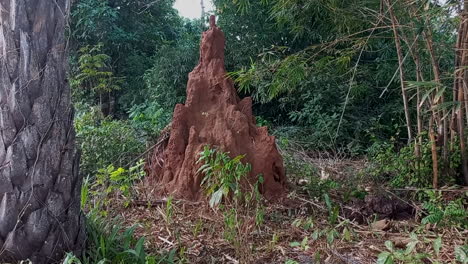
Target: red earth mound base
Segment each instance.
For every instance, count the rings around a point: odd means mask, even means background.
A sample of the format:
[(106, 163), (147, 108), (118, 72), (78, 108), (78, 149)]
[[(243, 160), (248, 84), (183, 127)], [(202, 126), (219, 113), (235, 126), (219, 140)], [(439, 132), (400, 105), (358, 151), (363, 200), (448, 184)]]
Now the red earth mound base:
[(200, 60), (198, 65), (189, 75), (185, 105), (180, 104), (176, 105), (170, 130), (169, 140), (163, 150), (155, 150), (150, 159), (147, 169), (151, 186), (154, 186), (158, 195), (164, 195), (171, 194), (177, 197), (193, 200), (199, 199), (201, 194), (200, 182), (204, 176), (197, 172), (200, 166), (197, 162), (200, 153), (206, 145), (215, 146), (222, 151), (229, 152), (231, 157), (246, 154), (242, 162), (251, 163), (252, 169), (248, 181), (255, 182), (260, 173), (265, 180), (260, 190), (267, 199), (277, 198), (284, 193), (286, 181), (282, 158), (277, 149), (274, 136), (269, 135), (266, 127), (257, 127), (252, 112), (252, 101), (250, 97), (240, 100), (237, 94), (232, 81), (226, 77), (226, 72), (224, 64), (224, 54), (225, 38), (223, 32), (216, 26), (212, 17), (210, 23), (210, 29), (203, 33), (200, 50)]

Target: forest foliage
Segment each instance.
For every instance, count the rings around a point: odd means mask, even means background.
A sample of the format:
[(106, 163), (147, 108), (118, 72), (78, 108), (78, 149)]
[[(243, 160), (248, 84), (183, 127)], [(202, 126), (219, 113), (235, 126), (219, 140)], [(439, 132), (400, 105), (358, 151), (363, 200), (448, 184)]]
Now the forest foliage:
[[(418, 6), (409, 1), (395, 1), (388, 10), (384, 1), (334, 1), (328, 0), (312, 1), (302, 4), (298, 1), (244, 1), (214, 0), (219, 19), (218, 24), (227, 33), (226, 64), (231, 77), (235, 79), (241, 96), (253, 96), (255, 114), (268, 122), (277, 136), (297, 140), (307, 149), (318, 151), (343, 152), (350, 156), (370, 155), (379, 158), (386, 152), (398, 153), (411, 139), (418, 149), (431, 144), (428, 126), (417, 122), (430, 122), (430, 112), (437, 108), (435, 127), (442, 121), (447, 130), (447, 109), (456, 107), (456, 102), (431, 103), (435, 97), (451, 98), (453, 89), (456, 34), (459, 21), (456, 2), (448, 2), (443, 5), (423, 0)], [(142, 145), (154, 138), (169, 123), (174, 105), (184, 101), (187, 76), (198, 60), (198, 46), (201, 32), (207, 25), (200, 20), (188, 20), (180, 17), (172, 7), (174, 1), (140, 2), (134, 5), (124, 0), (106, 1), (85, 0), (76, 2), (72, 12), (72, 80), (75, 105), (78, 110), (78, 119), (85, 118), (82, 112), (93, 107), (102, 109), (94, 118), (108, 121), (95, 120), (97, 127), (117, 123), (121, 126), (131, 126), (134, 132), (126, 133), (129, 141), (139, 140)], [(450, 170), (453, 181), (461, 183), (456, 141), (444, 142), (444, 148), (452, 148), (450, 163), (444, 153), (443, 172)], [(401, 67), (389, 10), (399, 21), (400, 50), (405, 56)], [(416, 167), (423, 170), (432, 164), (432, 155), (419, 157), (425, 165)], [(431, 49), (426, 45), (429, 35), (432, 42), (438, 44)], [(436, 73), (431, 62), (433, 55), (437, 57)], [(414, 120), (408, 129), (407, 116)], [(82, 136), (86, 141), (98, 135)], [(399, 78), (401, 68), (406, 79)], [(402, 91), (409, 96), (402, 101)], [(392, 162), (387, 167), (398, 166)], [(115, 152), (126, 152), (123, 148)], [(417, 55), (418, 65), (413, 58)]]
[[(463, 6), (460, 1), (408, 0), (321, 0), (313, 1), (291, 0), (213, 0), (219, 25), (226, 34), (226, 67), (238, 90), (240, 97), (252, 96), (258, 125), (266, 125), (277, 138), (289, 174), (308, 182), (299, 188), (310, 196), (322, 200), (333, 224), (340, 226), (340, 232), (349, 232), (348, 223), (338, 223), (338, 206), (331, 201), (327, 193), (341, 187), (332, 180), (319, 180), (317, 168), (300, 161), (287, 150), (299, 144), (302, 151), (314, 157), (315, 153), (324, 153), (335, 158), (365, 159), (370, 161), (363, 173), (373, 181), (397, 188), (433, 188), (466, 184), (463, 170), (466, 163), (466, 95), (458, 82), (466, 79), (459, 49)], [(70, 29), (70, 77), (76, 114), (75, 126), (82, 154), (80, 171), (89, 181), (89, 193), (106, 187), (109, 193), (101, 193), (103, 204), (111, 198), (110, 185), (124, 192), (144, 174), (140, 160), (158, 138), (160, 132), (170, 123), (174, 106), (184, 102), (188, 75), (197, 63), (200, 35), (207, 27), (207, 15), (197, 20), (182, 19), (173, 7), (174, 0), (149, 1), (111, 0), (76, 0), (72, 9)], [(242, 155), (231, 160), (228, 155), (207, 147), (200, 158), (210, 176), (202, 183), (214, 206), (220, 204), (223, 197), (240, 191), (235, 187), (250, 167), (241, 163)], [(447, 203), (435, 192), (424, 193), (418, 198), (424, 200), (425, 224), (466, 226), (466, 207), (461, 198)], [(138, 263), (151, 263), (141, 248), (142, 241), (130, 241), (131, 229), (118, 238), (120, 232), (107, 225), (94, 210), (90, 210), (95, 221), (91, 229), (102, 229), (111, 234), (108, 244), (122, 238), (135, 248), (131, 253)], [(244, 212), (246, 205), (234, 200), (234, 211), (222, 207), (227, 227), (231, 227), (230, 239), (235, 241), (239, 218), (235, 213)], [(388, 251), (384, 251), (379, 258), (385, 261), (425, 257), (396, 250), (392, 244), (386, 244)], [(318, 239), (321, 235), (332, 241), (338, 236), (337, 229), (332, 227), (314, 235)], [(355, 186), (350, 196), (365, 196), (365, 191)], [(225, 164), (231, 164), (233, 172), (223, 178)], [(308, 241), (294, 244), (298, 249), (307, 246)], [(258, 213), (262, 209), (259, 202), (253, 205)], [(119, 253), (114, 251), (111, 256), (118, 259)], [(105, 205), (101, 204), (97, 208), (103, 212)], [(236, 241), (241, 251), (242, 241)], [(168, 258), (175, 258), (171, 251)], [(128, 191), (124, 196), (132, 197)]]

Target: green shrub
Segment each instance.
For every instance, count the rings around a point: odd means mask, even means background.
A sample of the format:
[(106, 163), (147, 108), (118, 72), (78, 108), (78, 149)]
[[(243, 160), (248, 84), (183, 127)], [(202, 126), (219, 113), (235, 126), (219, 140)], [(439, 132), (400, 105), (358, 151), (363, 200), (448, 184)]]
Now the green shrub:
[[(431, 187), (432, 183), (432, 167), (431, 144), (427, 141), (423, 142), (421, 148), (421, 154), (419, 158), (414, 154), (414, 145), (403, 147), (399, 149), (395, 146), (395, 142), (376, 143), (368, 150), (370, 159), (373, 163), (368, 172), (373, 176), (380, 178), (384, 181), (389, 181), (393, 187)], [(439, 173), (440, 177), (439, 184), (453, 184), (457, 176), (457, 169), (460, 165), (460, 152), (456, 143), (450, 147), (449, 163), (445, 165), (440, 154), (439, 156)]]
[(227, 152), (222, 152), (208, 146), (205, 146), (203, 151), (200, 153), (200, 157), (198, 161), (205, 163), (197, 170), (205, 175), (201, 183), (201, 185), (204, 189), (207, 195), (211, 196), (210, 202), (210, 206), (214, 207), (220, 204), (223, 197), (226, 199), (230, 198), (230, 195), (234, 195), (234, 199), (238, 199), (242, 194), (241, 185), (241, 180), (248, 175), (251, 169), (250, 164), (243, 164), (241, 161), (246, 155), (240, 155), (231, 159)]
[(110, 164), (119, 167), (127, 167), (145, 148), (145, 142), (142, 138), (138, 136), (138, 133), (129, 121), (119, 120), (112, 120), (101, 116), (99, 111), (91, 107), (91, 111), (77, 116), (75, 120), (75, 128), (77, 132), (78, 143), (82, 153), (81, 157), (80, 170), (83, 175), (93, 175), (99, 168), (105, 168)]
[(131, 108), (129, 112), (129, 116), (131, 120), (131, 124), (140, 134), (148, 139), (152, 139), (157, 137), (160, 131), (166, 127), (169, 123), (171, 119), (171, 112), (163, 108), (156, 102), (146, 102), (146, 103), (135, 105)]
[[(116, 168), (112, 165), (110, 165), (106, 168), (102, 168), (98, 170), (96, 177), (92, 183), (84, 182), (87, 183), (83, 186), (82, 191), (85, 190), (85, 195), (92, 195), (91, 203), (87, 209), (92, 210), (99, 210), (102, 214), (107, 215), (107, 206), (117, 199), (122, 200), (125, 207), (129, 205), (130, 201), (134, 198), (134, 194), (132, 192), (132, 187), (135, 183), (137, 181), (143, 178), (145, 174), (144, 169), (144, 163), (142, 159), (133, 166), (128, 169), (120, 168), (122, 167)], [(91, 199), (82, 196), (82, 206), (85, 206), (87, 201)]]
[(156, 256), (150, 255), (145, 251), (144, 244), (145, 240), (143, 237), (136, 239), (134, 235), (136, 227), (126, 228), (119, 224), (119, 219), (110, 220), (101, 216), (93, 211), (87, 215), (86, 225), (87, 237), (87, 248), (81, 258), (69, 253), (62, 263), (65, 264), (102, 264), (106, 263), (127, 264), (140, 264), (175, 263), (175, 251), (169, 252), (167, 256)]
[(419, 241), (416, 235), (413, 232), (410, 236), (412, 241), (407, 244), (405, 249), (399, 249), (395, 247), (392, 241), (386, 241), (385, 245), (388, 251), (384, 251), (378, 255), (377, 263), (380, 264), (405, 263), (413, 263), (417, 264), (421, 263), (425, 263), (423, 260), (430, 256), (429, 254), (417, 252), (417, 245), (422, 242)]
[(441, 192), (435, 192), (437, 191), (425, 191), (429, 199), (423, 203), (423, 207), (426, 211), (427, 215), (422, 220), (422, 224), (434, 224), (442, 226), (453, 226), (460, 227), (465, 229), (468, 228), (468, 214), (466, 206), (463, 202), (465, 200), (462, 198), (450, 201), (444, 201)]

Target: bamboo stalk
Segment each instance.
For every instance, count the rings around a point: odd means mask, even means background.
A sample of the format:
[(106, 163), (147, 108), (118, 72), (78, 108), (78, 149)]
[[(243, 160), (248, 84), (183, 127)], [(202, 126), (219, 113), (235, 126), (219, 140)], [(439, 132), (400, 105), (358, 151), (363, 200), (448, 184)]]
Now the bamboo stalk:
[(394, 35), (394, 39), (398, 57), (399, 67), (400, 79), (402, 94), (405, 116), (408, 134), (408, 144), (412, 142), (413, 137), (412, 136), (412, 127), (410, 114), (409, 109), (408, 98), (405, 85), (404, 60), (401, 43), (397, 27), (398, 23), (397, 19), (394, 14), (392, 5), (389, 0), (385, 0), (389, 13), (392, 23), (392, 27)]
[(464, 9), (461, 14), (462, 19), (461, 20), (460, 29), (458, 33), (460, 42), (458, 42), (457, 51), (458, 55), (457, 58), (461, 60), (458, 65), (460, 68), (456, 68), (455, 81), (458, 85), (457, 89), (458, 95), (458, 103), (460, 104), (460, 108), (457, 115), (458, 127), (458, 132), (460, 144), (460, 148), (462, 163), (462, 168), (463, 176), (465, 184), (468, 184), (468, 158), (466, 152), (466, 139), (464, 134), (465, 124), (464, 120), (468, 120), (468, 112), (464, 112), (463, 109), (468, 110), (468, 107), (466, 107), (466, 102), (467, 92), (465, 91), (466, 87), (466, 81), (468, 77), (466, 69), (461, 70), (461, 67), (465, 67), (468, 63), (467, 57), (468, 55), (466, 50), (468, 47), (468, 0), (464, 0)]
[(433, 188), (436, 189), (438, 188), (438, 157), (437, 150), (436, 141), (433, 129), (434, 118), (435, 117), (431, 116), (429, 122), (429, 136), (431, 144), (431, 155), (432, 159), (433, 177), (432, 181), (433, 185)]

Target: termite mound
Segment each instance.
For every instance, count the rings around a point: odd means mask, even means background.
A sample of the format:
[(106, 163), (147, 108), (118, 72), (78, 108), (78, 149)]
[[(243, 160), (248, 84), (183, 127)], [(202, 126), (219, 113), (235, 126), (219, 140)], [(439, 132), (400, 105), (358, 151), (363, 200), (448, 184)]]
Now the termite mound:
[(222, 151), (229, 152), (231, 157), (239, 155), (245, 155), (243, 162), (251, 164), (252, 168), (247, 180), (252, 183), (257, 181), (258, 176), (262, 175), (264, 180), (260, 190), (267, 199), (277, 198), (285, 192), (286, 180), (282, 158), (277, 148), (274, 136), (269, 135), (266, 127), (257, 127), (252, 112), (252, 101), (249, 96), (241, 100), (237, 94), (232, 80), (227, 77), (224, 62), (225, 37), (223, 32), (216, 26), (214, 17), (210, 17), (210, 29), (203, 33), (200, 49), (200, 62), (190, 74), (186, 92), (187, 96), (185, 104), (176, 105), (170, 127), (170, 135), (167, 142), (163, 143), (163, 148), (157, 148), (150, 157), (147, 168), (149, 183), (155, 190), (157, 195), (173, 195), (177, 197), (193, 200), (201, 198), (201, 190), (200, 186), (203, 176), (198, 170), (201, 164), (197, 164), (199, 154), (206, 145), (215, 146)]

